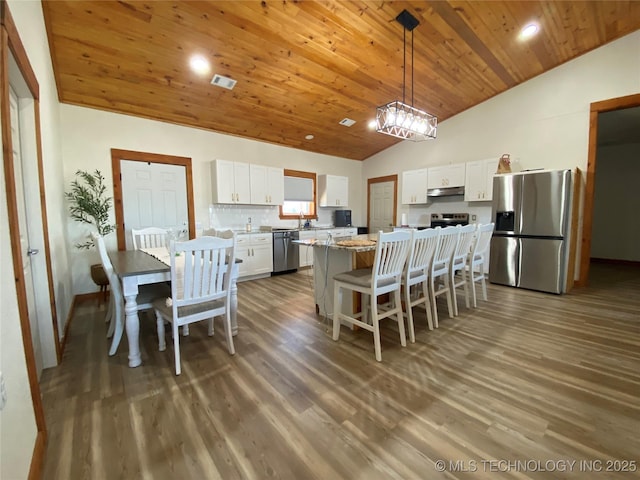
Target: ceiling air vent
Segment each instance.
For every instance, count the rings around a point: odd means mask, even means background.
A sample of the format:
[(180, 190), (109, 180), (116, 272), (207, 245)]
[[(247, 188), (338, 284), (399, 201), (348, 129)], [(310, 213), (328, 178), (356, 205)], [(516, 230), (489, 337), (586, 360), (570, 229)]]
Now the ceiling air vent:
[(211, 82), (211, 84), (231, 90), (233, 89), (237, 82), (237, 81), (227, 77), (222, 76), (218, 74), (215, 74)]
[(356, 123), (356, 121), (348, 118), (344, 118), (338, 123), (344, 126), (350, 127)]

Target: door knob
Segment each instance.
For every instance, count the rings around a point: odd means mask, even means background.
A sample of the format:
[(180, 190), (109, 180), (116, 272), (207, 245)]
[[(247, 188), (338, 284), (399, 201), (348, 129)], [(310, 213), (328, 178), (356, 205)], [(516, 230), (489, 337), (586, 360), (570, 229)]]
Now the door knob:
[(38, 254), (39, 253), (39, 249), (33, 249), (29, 248), (27, 251), (27, 255), (29, 256), (33, 256)]

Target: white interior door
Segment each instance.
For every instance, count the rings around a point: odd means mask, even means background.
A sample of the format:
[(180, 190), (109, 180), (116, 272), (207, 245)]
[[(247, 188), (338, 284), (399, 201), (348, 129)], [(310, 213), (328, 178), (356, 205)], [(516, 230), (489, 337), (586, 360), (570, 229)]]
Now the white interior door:
[(153, 226), (163, 228), (188, 229), (188, 214), (186, 180), (186, 167), (174, 165), (126, 160), (121, 160), (121, 179), (123, 199), (123, 208), (126, 248), (132, 249), (130, 232), (132, 228), (144, 228)]
[(27, 212), (25, 198), (25, 190), (23, 180), (23, 173), (19, 110), (17, 97), (12, 88), (10, 94), (10, 110), (14, 173), (18, 214), (22, 260), (22, 264), (30, 325), (37, 374), (39, 380), (43, 367), (43, 358), (41, 345), (40, 332), (31, 264), (31, 256), (37, 254), (38, 250), (30, 249), (29, 230), (27, 220)]
[(393, 231), (394, 187), (394, 181), (388, 181), (386, 182), (372, 183), (370, 186), (369, 199), (370, 205), (369, 232), (376, 233), (381, 230), (385, 232)]

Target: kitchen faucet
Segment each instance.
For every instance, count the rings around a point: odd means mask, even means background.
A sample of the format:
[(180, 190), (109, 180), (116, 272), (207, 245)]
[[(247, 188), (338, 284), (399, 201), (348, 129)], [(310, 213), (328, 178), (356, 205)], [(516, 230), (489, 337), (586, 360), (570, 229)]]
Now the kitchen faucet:
[(303, 225), (304, 214), (301, 210), (300, 215), (298, 221), (298, 229), (302, 229)]

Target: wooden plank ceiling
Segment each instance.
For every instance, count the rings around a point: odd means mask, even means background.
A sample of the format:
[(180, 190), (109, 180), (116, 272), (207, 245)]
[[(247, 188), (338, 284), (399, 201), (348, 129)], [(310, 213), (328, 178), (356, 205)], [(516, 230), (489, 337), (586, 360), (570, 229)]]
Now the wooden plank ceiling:
[[(181, 124), (360, 161), (400, 141), (367, 128), (377, 106), (403, 97), (403, 28), (394, 18), (406, 8), (421, 22), (414, 30), (414, 105), (437, 116), (440, 122), (562, 63), (640, 28), (640, 1), (570, 1), (554, 2), (516, 1), (201, 1), (99, 1), (46, 1), (42, 2), (60, 101)], [(204, 55), (213, 64), (210, 73), (201, 77), (189, 69), (189, 57), (196, 53)], [(541, 33), (526, 43), (518, 39), (520, 29), (531, 20), (540, 23)], [(238, 81), (231, 91), (210, 84), (214, 72)], [(407, 104), (411, 99), (410, 60), (407, 56)], [(345, 116), (358, 122), (350, 128), (338, 124)], [(307, 134), (315, 135), (313, 140), (304, 140)]]

